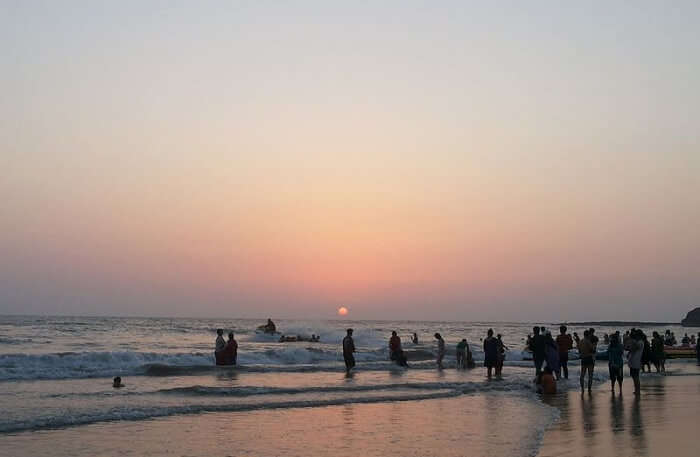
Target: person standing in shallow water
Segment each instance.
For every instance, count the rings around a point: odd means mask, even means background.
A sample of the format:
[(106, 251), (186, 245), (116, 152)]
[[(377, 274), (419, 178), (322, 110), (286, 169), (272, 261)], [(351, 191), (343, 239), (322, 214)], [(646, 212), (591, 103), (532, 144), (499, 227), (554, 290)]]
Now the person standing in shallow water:
[(215, 361), (217, 365), (225, 365), (224, 357), (224, 353), (226, 345), (226, 341), (224, 340), (223, 333), (223, 329), (217, 329), (217, 337), (215, 343)]
[(665, 354), (664, 343), (663, 339), (660, 334), (655, 330), (652, 335), (651, 350), (651, 358), (654, 365), (657, 373), (661, 372), (665, 372)]
[(624, 365), (624, 361), (623, 357), (624, 353), (624, 348), (621, 343), (619, 333), (616, 333), (611, 336), (607, 352), (608, 356), (609, 372), (612, 393), (615, 394), (615, 383), (618, 382), (620, 390), (622, 394), (623, 371)]
[(498, 360), (498, 354), (499, 344), (497, 339), (493, 337), (493, 329), (488, 329), (487, 334), (487, 338), (483, 341), (484, 355), (484, 364), (487, 369), (487, 377), (490, 379), (492, 376), (492, 370), (497, 366)]
[(225, 358), (225, 364), (230, 365), (237, 365), (237, 354), (238, 344), (234, 337), (234, 333), (230, 332), (228, 335), (228, 341), (224, 350)]
[(437, 349), (437, 355), (436, 359), (437, 365), (439, 369), (443, 369), (443, 366), (442, 362), (446, 351), (445, 346), (445, 342), (440, 333), (435, 333), (434, 336), (437, 341), (438, 346)]
[(632, 377), (634, 384), (634, 394), (639, 397), (640, 393), (640, 372), (642, 361), (644, 346), (641, 330), (636, 330), (631, 333), (628, 358), (628, 362), (630, 373), (630, 377)]
[(591, 392), (595, 362), (596, 349), (594, 344), (589, 340), (589, 331), (585, 330), (583, 339), (579, 339), (578, 334), (574, 332), (574, 336), (580, 356), (581, 362), (581, 369), (580, 380), (581, 392), (583, 393), (585, 389), (585, 378), (588, 373), (588, 381), (587, 385), (589, 393)]
[(351, 369), (355, 367), (355, 361), (353, 353), (356, 351), (353, 338), (352, 337), (353, 333), (353, 329), (349, 328), (346, 332), (348, 334), (344, 338), (342, 342), (343, 354), (344, 360), (346, 367), (346, 373), (349, 373)]
[(573, 341), (571, 335), (567, 334), (567, 327), (563, 325), (560, 328), (560, 335), (557, 336), (556, 341), (558, 348), (559, 356), (559, 360), (562, 372), (565, 379), (568, 379), (568, 351), (573, 348)]
[(541, 374), (542, 366), (545, 360), (545, 343), (544, 336), (540, 332), (540, 327), (536, 325), (533, 329), (533, 336), (531, 340), (529, 349), (531, 350), (533, 355), (533, 359), (536, 371), (536, 376), (539, 376)]
[(506, 355), (506, 352), (509, 348), (503, 343), (501, 334), (498, 334), (496, 338), (498, 343), (498, 353), (497, 362), (495, 370), (496, 377), (500, 377), (502, 375), (502, 371)]

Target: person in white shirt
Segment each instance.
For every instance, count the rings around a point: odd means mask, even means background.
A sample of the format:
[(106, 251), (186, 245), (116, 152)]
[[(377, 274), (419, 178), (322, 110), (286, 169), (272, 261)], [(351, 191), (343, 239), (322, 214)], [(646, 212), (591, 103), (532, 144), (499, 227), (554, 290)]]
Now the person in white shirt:
[(640, 330), (636, 330), (630, 334), (629, 351), (627, 358), (630, 374), (634, 383), (634, 394), (638, 396), (640, 393), (640, 372), (644, 345), (642, 336)]

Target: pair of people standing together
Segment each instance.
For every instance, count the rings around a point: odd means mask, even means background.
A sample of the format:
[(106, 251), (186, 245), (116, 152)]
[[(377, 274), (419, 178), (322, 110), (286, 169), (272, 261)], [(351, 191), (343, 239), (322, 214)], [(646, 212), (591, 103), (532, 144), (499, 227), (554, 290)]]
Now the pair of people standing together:
[(234, 337), (234, 333), (230, 332), (228, 335), (228, 341), (225, 341), (223, 335), (223, 329), (217, 329), (217, 336), (215, 346), (215, 355), (216, 365), (236, 365), (237, 361), (237, 354), (238, 344)]

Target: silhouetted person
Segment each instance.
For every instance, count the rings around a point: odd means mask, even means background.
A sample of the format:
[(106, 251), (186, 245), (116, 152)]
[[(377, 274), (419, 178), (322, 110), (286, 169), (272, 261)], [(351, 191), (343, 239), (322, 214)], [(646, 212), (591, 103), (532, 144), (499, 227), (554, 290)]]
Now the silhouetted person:
[(595, 364), (596, 346), (591, 342), (590, 337), (589, 330), (585, 330), (583, 339), (579, 339), (578, 334), (574, 332), (574, 336), (580, 356), (581, 362), (580, 384), (582, 393), (584, 392), (586, 374), (588, 374), (588, 380), (587, 387), (590, 394), (592, 388), (593, 374)]
[(113, 387), (116, 388), (120, 388), (125, 386), (122, 382), (122, 381), (121, 377), (118, 376), (113, 379)]
[(619, 337), (619, 332), (611, 336), (607, 351), (608, 357), (609, 373), (612, 393), (615, 394), (615, 383), (619, 383), (620, 393), (622, 393), (623, 374), (624, 362), (624, 348)]
[(352, 337), (353, 333), (353, 329), (350, 328), (346, 330), (347, 334), (344, 338), (342, 343), (343, 351), (343, 355), (346, 367), (346, 372), (349, 373), (352, 368), (355, 367), (355, 361), (353, 353), (355, 352), (355, 348), (354, 341)]
[(445, 342), (440, 333), (435, 333), (434, 336), (437, 341), (437, 346), (438, 344), (437, 351), (436, 360), (438, 368), (440, 369), (444, 368), (442, 362), (446, 351), (445, 346)]
[(492, 370), (497, 366), (498, 360), (498, 354), (499, 344), (497, 339), (493, 337), (493, 329), (488, 329), (487, 336), (484, 340), (483, 344), (484, 356), (484, 364), (487, 369), (487, 377), (490, 378), (492, 377)]
[(635, 330), (630, 337), (631, 338), (628, 357), (628, 363), (630, 371), (630, 376), (632, 377), (634, 384), (634, 394), (638, 396), (640, 393), (640, 372), (643, 352), (644, 346), (642, 336), (640, 330)]
[(533, 329), (533, 336), (531, 340), (529, 349), (532, 351), (533, 359), (536, 371), (536, 375), (540, 375), (546, 354), (545, 353), (545, 343), (544, 336), (540, 332), (540, 327), (536, 326)]
[(226, 346), (226, 342), (223, 336), (223, 329), (217, 329), (217, 336), (215, 344), (215, 361), (216, 365), (225, 365), (224, 355), (224, 351)]
[(563, 325), (560, 328), (560, 334), (557, 336), (556, 341), (558, 349), (559, 359), (560, 365), (565, 379), (568, 379), (568, 364), (569, 356), (568, 351), (573, 348), (573, 341), (571, 336), (567, 332), (567, 327)]
[(417, 345), (419, 343), (419, 339), (418, 338), (417, 333), (414, 332), (411, 339), (412, 343)]
[(553, 372), (549, 366), (544, 368), (543, 372), (538, 375), (536, 379), (537, 391), (542, 394), (551, 395), (556, 394), (557, 390), (556, 385), (556, 381)]
[(498, 378), (502, 375), (502, 371), (506, 355), (506, 351), (508, 350), (507, 346), (503, 343), (501, 334), (498, 334), (496, 338), (498, 344), (498, 348), (497, 361), (495, 369), (495, 374)]
[(230, 365), (237, 365), (237, 354), (238, 344), (234, 337), (234, 333), (231, 331), (228, 335), (228, 340), (226, 346), (224, 350), (225, 364)]
[(658, 332), (654, 331), (652, 335), (651, 350), (651, 356), (652, 362), (656, 368), (656, 372), (665, 372), (665, 355), (664, 342), (662, 337)]
[(401, 366), (407, 366), (407, 361), (401, 345), (401, 340), (396, 331), (392, 331), (392, 335), (389, 340), (390, 359), (396, 363)]
[(468, 345), (466, 339), (462, 339), (456, 346), (456, 355), (457, 367), (462, 369), (466, 368), (467, 364), (467, 349)]

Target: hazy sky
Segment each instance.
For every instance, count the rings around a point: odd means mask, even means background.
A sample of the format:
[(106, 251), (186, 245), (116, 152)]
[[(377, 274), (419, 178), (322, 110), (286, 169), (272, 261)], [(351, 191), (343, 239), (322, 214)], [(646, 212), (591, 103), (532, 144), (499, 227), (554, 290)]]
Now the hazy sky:
[(388, 2), (2, 1), (0, 14), (0, 313), (330, 318), (340, 304), (349, 307), (349, 318), (496, 320), (631, 319), (677, 321), (700, 299), (700, 2)]

